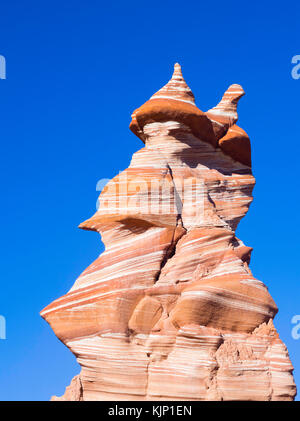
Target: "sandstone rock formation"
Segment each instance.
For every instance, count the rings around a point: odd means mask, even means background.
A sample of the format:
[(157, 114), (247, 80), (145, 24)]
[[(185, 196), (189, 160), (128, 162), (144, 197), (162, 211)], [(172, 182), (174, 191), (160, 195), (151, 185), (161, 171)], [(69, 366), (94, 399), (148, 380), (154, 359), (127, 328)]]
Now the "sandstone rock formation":
[(286, 348), (279, 338), (272, 321), (278, 310), (265, 285), (253, 276), (249, 267), (251, 249), (235, 236), (235, 229), (251, 203), (255, 180), (251, 172), (251, 154), (249, 137), (237, 124), (237, 102), (245, 94), (240, 85), (231, 85), (217, 106), (204, 113), (195, 104), (194, 96), (182, 76), (180, 65), (176, 64), (171, 80), (132, 114), (131, 130), (145, 143), (145, 147), (134, 153), (129, 167), (109, 182), (100, 196), (100, 206), (96, 214), (79, 226), (84, 229), (99, 232), (107, 249), (79, 277), (69, 292), (46, 307), (41, 314), (51, 326), (57, 336), (75, 355), (82, 369), (60, 399), (67, 400), (293, 400), (296, 390), (292, 375), (293, 368)]

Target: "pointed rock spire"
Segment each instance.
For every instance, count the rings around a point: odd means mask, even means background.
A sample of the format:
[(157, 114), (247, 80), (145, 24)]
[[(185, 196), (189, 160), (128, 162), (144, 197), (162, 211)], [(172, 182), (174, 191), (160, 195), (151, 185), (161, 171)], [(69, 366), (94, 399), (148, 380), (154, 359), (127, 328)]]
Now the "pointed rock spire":
[(177, 62), (174, 66), (174, 71), (172, 77), (168, 83), (164, 86), (150, 98), (150, 100), (157, 99), (169, 99), (176, 100), (188, 103), (195, 105), (195, 99), (193, 94), (191, 90), (185, 81), (182, 75), (181, 67)]
[(225, 129), (223, 126), (219, 130), (219, 123), (216, 123), (211, 119), (202, 111), (196, 106), (194, 96), (191, 90), (183, 78), (180, 65), (177, 62), (174, 67), (174, 71), (172, 77), (166, 85), (157, 92), (145, 103), (133, 112), (130, 127), (131, 131), (137, 135), (143, 142), (146, 142), (147, 136), (144, 131), (144, 127), (148, 124), (165, 122), (170, 121), (177, 121), (187, 127), (197, 137), (203, 141), (211, 144), (216, 147), (219, 138), (225, 134), (228, 129), (228, 124)]
[(233, 84), (227, 89), (218, 105), (211, 109), (206, 112), (206, 115), (214, 122), (220, 123), (229, 127), (236, 123), (238, 119), (237, 109), (237, 105), (239, 100), (245, 93), (241, 85)]

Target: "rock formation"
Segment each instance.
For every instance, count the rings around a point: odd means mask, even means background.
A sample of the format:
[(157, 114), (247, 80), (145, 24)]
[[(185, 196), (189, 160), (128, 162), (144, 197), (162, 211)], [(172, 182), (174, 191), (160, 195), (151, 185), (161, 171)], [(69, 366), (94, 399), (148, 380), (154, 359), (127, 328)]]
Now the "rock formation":
[(204, 113), (195, 104), (194, 95), (183, 78), (180, 67), (177, 63), (171, 80), (132, 114), (131, 130), (145, 143), (145, 147), (134, 153), (129, 167), (109, 182), (100, 195), (100, 206), (96, 214), (79, 226), (84, 229), (100, 232), (106, 250), (79, 277), (69, 292), (46, 307), (40, 314), (51, 326), (57, 336), (75, 355), (82, 369), (69, 386), (61, 400), (293, 400), (296, 392), (288, 352), (272, 324), (277, 308), (265, 285), (253, 276), (249, 267), (251, 249), (235, 236), (236, 227), (250, 206), (255, 180), (251, 172), (251, 154), (249, 137), (237, 124), (237, 102), (245, 93), (240, 85), (231, 85), (217, 106)]

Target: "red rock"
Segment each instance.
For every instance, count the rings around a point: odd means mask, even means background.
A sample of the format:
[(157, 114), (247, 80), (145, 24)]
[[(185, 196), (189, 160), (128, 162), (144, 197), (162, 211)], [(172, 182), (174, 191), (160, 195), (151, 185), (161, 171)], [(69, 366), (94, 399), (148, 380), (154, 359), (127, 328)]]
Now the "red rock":
[(232, 84), (224, 94), (221, 100), (218, 105), (211, 109), (206, 112), (206, 114), (212, 122), (216, 136), (219, 139), (226, 134), (227, 130), (238, 120), (237, 107), (239, 99), (245, 94), (244, 90), (241, 86), (237, 84)]
[(236, 227), (249, 208), (255, 180), (251, 173), (250, 142), (245, 132), (236, 126), (238, 99), (245, 93), (239, 85), (232, 85), (215, 108), (205, 113), (196, 107), (193, 94), (182, 77), (180, 66), (176, 64), (173, 78), (133, 114), (131, 128), (145, 143), (145, 147), (135, 153), (129, 167), (109, 182), (100, 196), (100, 206), (95, 215), (81, 224), (81, 228), (99, 232), (106, 249), (79, 277), (69, 292), (46, 307), (41, 313), (57, 335), (76, 356), (82, 372), (74, 378), (63, 397), (51, 399), (71, 400), (293, 400), (296, 392), (288, 353), (273, 324), (277, 308), (265, 285), (254, 277), (249, 268), (251, 249), (235, 236)]
[(234, 159), (239, 161), (248, 166), (251, 167), (251, 149), (250, 140), (246, 132), (236, 125), (234, 125), (227, 131), (226, 135), (219, 140), (219, 145), (223, 152), (229, 155)]
[(177, 62), (174, 67), (174, 72), (170, 81), (156, 93), (143, 105), (132, 113), (132, 121), (130, 125), (131, 130), (145, 142), (146, 135), (143, 129), (146, 124), (161, 122), (176, 121), (187, 125), (196, 136), (200, 136), (201, 139), (210, 143), (216, 146), (217, 142), (214, 132), (212, 123), (202, 111), (196, 107), (193, 94), (182, 77), (180, 65)]

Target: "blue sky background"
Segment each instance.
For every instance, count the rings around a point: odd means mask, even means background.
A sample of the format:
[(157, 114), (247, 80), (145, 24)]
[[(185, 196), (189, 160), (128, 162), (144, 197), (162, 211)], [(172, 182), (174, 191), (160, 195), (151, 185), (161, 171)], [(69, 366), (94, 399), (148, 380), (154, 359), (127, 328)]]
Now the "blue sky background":
[(197, 104), (204, 111), (216, 104), (230, 83), (241, 83), (247, 93), (239, 105), (239, 123), (249, 134), (252, 142), (253, 170), (257, 180), (252, 207), (238, 228), (237, 235), (248, 245), (254, 247), (251, 265), (254, 275), (266, 283), (279, 308), (275, 323), (282, 339), (288, 347), (295, 370), (296, 381), (300, 388), (300, 342), (291, 338), (291, 318), (300, 312), (299, 219), (299, 119), (300, 81), (291, 78), (291, 58), (300, 52), (299, 36), (300, 6), (298, 1), (275, 2), (207, 1), (115, 1), (111, 4), (99, 1), (9, 1), (1, 3), (0, 52), (7, 59), (7, 80), (0, 80), (1, 174), (1, 273), (0, 314), (7, 318), (7, 340), (0, 340), (0, 400), (48, 400), (52, 394), (62, 394), (79, 367), (69, 350), (57, 340), (51, 329), (39, 316), (39, 311), (56, 298), (67, 292), (77, 277), (102, 251), (103, 247), (97, 234), (80, 230), (76, 226), (94, 213), (97, 199), (96, 184), (100, 178), (110, 178), (128, 166), (132, 153), (142, 147), (142, 142), (129, 131), (130, 113), (169, 80), (176, 60), (182, 65), (184, 77), (194, 92)]

